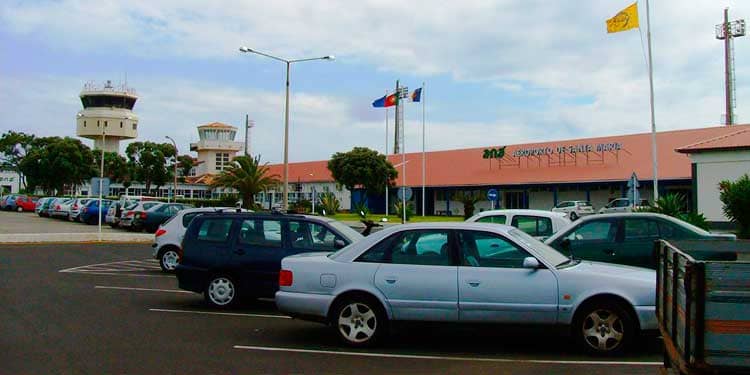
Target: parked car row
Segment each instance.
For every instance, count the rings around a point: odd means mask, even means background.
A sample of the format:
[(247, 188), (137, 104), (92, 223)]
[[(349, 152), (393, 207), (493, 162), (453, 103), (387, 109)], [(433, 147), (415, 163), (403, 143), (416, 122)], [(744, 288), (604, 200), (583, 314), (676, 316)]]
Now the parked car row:
[[(373, 345), (387, 334), (389, 325), (396, 321), (560, 325), (567, 326), (583, 350), (596, 354), (619, 354), (641, 331), (656, 330), (653, 243), (657, 238), (734, 240), (734, 236), (712, 234), (673, 218), (653, 213), (628, 213), (587, 216), (571, 224), (564, 213), (528, 210), (502, 210), (482, 212), (465, 223), (437, 223), (397, 225), (365, 237), (343, 224), (324, 217), (275, 213), (240, 213), (197, 209), (185, 211), (160, 227), (155, 236), (154, 253), (165, 271), (174, 269), (181, 289), (201, 293), (208, 304), (221, 309), (243, 300), (273, 296), (280, 311), (293, 317), (321, 322), (330, 326), (343, 343), (356, 347)], [(706, 259), (729, 259), (737, 255), (726, 252), (707, 252), (692, 255)], [(548, 237), (544, 244), (534, 237)]]
[(23, 211), (30, 212), (34, 210), (36, 205), (37, 199), (36, 197), (30, 197), (26, 195), (18, 194), (10, 194), (0, 197), (0, 210), (12, 211), (25, 212)]
[(632, 204), (631, 200), (627, 198), (618, 198), (612, 200), (595, 212), (593, 205), (588, 201), (563, 201), (554, 206), (550, 211), (564, 213), (572, 222), (579, 218), (597, 213), (602, 214), (611, 213), (635, 212), (651, 206), (647, 199), (641, 199), (636, 205)]

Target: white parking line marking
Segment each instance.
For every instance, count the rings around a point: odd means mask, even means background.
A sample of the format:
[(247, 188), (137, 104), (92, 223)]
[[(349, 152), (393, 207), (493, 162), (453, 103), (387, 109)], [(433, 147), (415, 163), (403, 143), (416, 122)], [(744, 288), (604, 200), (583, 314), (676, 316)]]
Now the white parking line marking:
[(179, 313), (187, 313), (198, 314), (213, 315), (236, 316), (249, 317), (272, 318), (287, 319), (291, 319), (291, 317), (282, 315), (260, 314), (240, 313), (213, 312), (207, 311), (178, 310), (168, 309), (161, 309), (153, 308), (148, 311), (160, 312)]
[(115, 276), (138, 277), (149, 277), (174, 278), (174, 276), (169, 275), (147, 274), (136, 274), (132, 273), (114, 272), (109, 272), (87, 271), (78, 271), (73, 273), (92, 275), (100, 275)]
[(662, 365), (662, 362), (611, 361), (582, 361), (560, 360), (509, 359), (505, 358), (460, 357), (450, 356), (416, 355), (392, 354), (384, 353), (356, 352), (302, 349), (275, 347), (249, 346), (239, 345), (235, 345), (234, 348), (244, 350), (267, 351), (288, 352), (318, 354), (328, 354), (348, 356), (355, 356), (385, 358), (416, 359), (459, 361), (495, 362), (506, 363), (512, 362), (521, 363), (556, 364), (585, 365), (631, 365), (658, 366)]
[(98, 285), (93, 288), (98, 289), (106, 289), (119, 290), (142, 291), (158, 292), (181, 293), (187, 293), (191, 294), (193, 293), (188, 291), (182, 290), (158, 289), (144, 288), (122, 287), (110, 286), (98, 286)]
[(143, 260), (129, 260), (95, 264), (74, 267), (61, 270), (58, 272), (65, 273), (87, 273), (92, 274), (95, 272), (129, 273), (130, 272), (145, 271), (160, 270), (160, 266), (158, 265), (158, 261), (151, 259), (147, 259)]

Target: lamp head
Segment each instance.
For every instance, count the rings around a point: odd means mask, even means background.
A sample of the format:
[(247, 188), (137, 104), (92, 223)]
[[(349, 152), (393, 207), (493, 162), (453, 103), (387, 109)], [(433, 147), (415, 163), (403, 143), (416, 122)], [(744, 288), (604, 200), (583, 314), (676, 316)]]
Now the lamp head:
[(245, 46), (241, 46), (239, 49), (239, 51), (244, 53), (253, 52), (253, 50)]
[(335, 56), (333, 55), (326, 55), (328, 56), (323, 57), (323, 59), (332, 61), (335, 60)]

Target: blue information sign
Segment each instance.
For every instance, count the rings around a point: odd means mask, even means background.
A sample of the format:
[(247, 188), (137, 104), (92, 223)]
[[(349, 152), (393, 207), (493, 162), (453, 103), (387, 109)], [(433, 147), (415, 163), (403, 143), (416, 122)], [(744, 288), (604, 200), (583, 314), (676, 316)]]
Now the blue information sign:
[(495, 189), (489, 189), (487, 193), (487, 196), (488, 200), (492, 201), (496, 201), (498, 198), (498, 191)]

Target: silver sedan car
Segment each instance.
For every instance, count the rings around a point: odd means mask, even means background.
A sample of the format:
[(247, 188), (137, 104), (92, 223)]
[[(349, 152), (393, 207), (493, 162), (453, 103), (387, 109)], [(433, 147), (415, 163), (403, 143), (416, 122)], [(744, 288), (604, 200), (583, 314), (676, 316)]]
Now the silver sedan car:
[(567, 325), (583, 349), (595, 354), (612, 354), (620, 352), (643, 330), (657, 329), (655, 313), (655, 272), (647, 269), (570, 259), (518, 229), (504, 225), (476, 223), (430, 223), (394, 226), (369, 236), (335, 253), (309, 253), (287, 257), (282, 260), (276, 303), (281, 311), (293, 317), (327, 323), (344, 343), (353, 346), (369, 346), (385, 335), (390, 321), (414, 321)]

